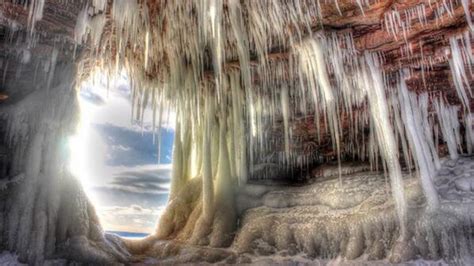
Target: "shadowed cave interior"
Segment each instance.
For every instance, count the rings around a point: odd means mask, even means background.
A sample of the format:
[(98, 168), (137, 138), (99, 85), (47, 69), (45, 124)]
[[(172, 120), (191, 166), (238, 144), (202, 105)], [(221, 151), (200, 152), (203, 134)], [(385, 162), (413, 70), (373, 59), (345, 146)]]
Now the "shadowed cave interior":
[[(473, 2), (468, 0), (395, 1), (347, 0), (261, 0), (2, 0), (0, 6), (0, 265), (166, 265), (215, 263), (219, 264), (296, 265), (408, 264), (413, 265), (472, 265), (474, 261), (474, 141), (473, 114), (474, 41)], [(155, 141), (142, 149), (157, 152), (146, 162), (158, 166), (157, 156), (172, 147), (161, 140), (173, 139), (169, 176), (160, 176), (160, 169), (148, 169), (147, 183), (139, 188), (156, 197), (165, 182), (170, 195), (156, 200), (166, 205), (155, 222), (153, 232), (143, 239), (130, 239), (106, 231), (97, 204), (85, 193), (84, 176), (70, 169), (76, 158), (67, 141), (77, 133), (82, 114), (78, 103), (85, 84), (99, 74), (113, 82), (119, 75), (127, 75), (130, 119)], [(122, 165), (144, 155), (137, 151), (133, 157), (117, 156)], [(171, 138), (165, 127), (173, 128), (175, 137)], [(126, 116), (125, 112), (117, 111), (116, 116)]]

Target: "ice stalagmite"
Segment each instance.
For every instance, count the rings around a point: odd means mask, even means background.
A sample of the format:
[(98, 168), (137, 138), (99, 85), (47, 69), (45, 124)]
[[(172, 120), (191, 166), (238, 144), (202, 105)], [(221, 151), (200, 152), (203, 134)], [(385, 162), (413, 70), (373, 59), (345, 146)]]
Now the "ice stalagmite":
[(219, 159), (215, 185), (215, 212), (214, 224), (212, 229), (212, 233), (210, 237), (210, 245), (216, 247), (221, 247), (231, 245), (236, 223), (236, 217), (234, 190), (234, 183), (231, 175), (229, 158), (229, 154), (227, 146), (227, 141), (226, 134), (227, 136), (226, 114), (222, 106), (221, 111), (219, 125)]
[(212, 125), (214, 121), (214, 104), (211, 98), (206, 99), (205, 117), (205, 121), (203, 122), (204, 132), (203, 137), (202, 162), (203, 193), (202, 191), (203, 199), (203, 218), (206, 222), (210, 223), (213, 216), (214, 210), (214, 186), (212, 173), (211, 154), (211, 141)]

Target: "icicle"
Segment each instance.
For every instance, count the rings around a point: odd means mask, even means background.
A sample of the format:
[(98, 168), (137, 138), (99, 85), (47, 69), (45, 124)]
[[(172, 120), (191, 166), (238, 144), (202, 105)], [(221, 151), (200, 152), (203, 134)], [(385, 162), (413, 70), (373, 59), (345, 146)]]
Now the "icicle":
[(88, 27), (90, 33), (91, 39), (91, 45), (93, 49), (97, 49), (99, 45), (106, 22), (106, 15), (104, 14), (100, 14), (93, 17), (89, 20)]
[[(319, 91), (324, 101), (323, 107), (326, 113), (329, 124), (329, 128), (331, 132), (332, 142), (336, 149), (338, 161), (338, 165), (340, 166), (340, 133), (337, 112), (336, 100), (330, 83), (322, 48), (321, 40), (311, 39), (297, 49), (300, 55), (300, 66), (307, 79), (310, 83), (308, 84), (312, 91), (315, 106), (319, 104), (317, 90), (319, 87)], [(341, 173), (339, 173), (340, 177), (341, 179)]]
[(58, 55), (58, 51), (57, 48), (54, 48), (52, 52), (50, 64), (49, 73), (47, 83), (47, 90), (49, 91), (51, 88), (52, 83), (55, 71), (57, 60)]
[(32, 35), (35, 29), (36, 22), (42, 19), (43, 17), (43, 13), (45, 2), (45, 0), (33, 0), (32, 2), (31, 0), (28, 18), (28, 24), (30, 35)]
[(437, 193), (432, 180), (434, 173), (432, 163), (432, 159), (426, 157), (431, 153), (426, 147), (426, 136), (424, 136), (421, 121), (417, 121), (415, 113), (420, 112), (417, 107), (417, 106), (410, 97), (417, 97), (415, 96), (409, 95), (407, 87), (402, 76), (399, 81), (400, 105), (402, 109), (402, 115), (411, 144), (411, 146), (414, 151), (416, 158), (417, 165), (420, 171), (420, 176), (423, 190), (427, 199), (428, 209), (432, 211), (437, 209), (439, 206), (439, 201)]
[(106, 10), (108, 0), (92, 0), (92, 6), (95, 8), (95, 12), (93, 13), (98, 13)]
[(237, 159), (236, 166), (236, 170), (239, 180), (239, 185), (242, 185), (246, 183), (248, 178), (247, 155), (247, 142), (245, 126), (244, 119), (244, 110), (242, 92), (243, 94), (240, 84), (239, 76), (235, 73), (230, 76), (230, 80), (233, 116), (234, 136), (235, 137), (234, 144), (234, 152), (238, 154)]
[(472, 154), (473, 153), (474, 137), (474, 131), (473, 127), (474, 125), (473, 121), (474, 119), (474, 115), (470, 113), (465, 115), (465, 123), (466, 133), (465, 131), (466, 136), (465, 137), (467, 146), (467, 150), (468, 154)]
[(434, 104), (437, 114), (443, 136), (443, 138), (447, 144), (449, 153), (452, 160), (456, 160), (459, 156), (458, 157), (457, 144), (457, 140), (456, 136), (459, 135), (458, 114), (458, 107), (454, 106), (446, 106), (440, 98), (439, 101), (434, 102)]
[(286, 160), (289, 161), (290, 152), (290, 148), (289, 127), (289, 100), (288, 89), (286, 86), (282, 86), (281, 91), (281, 104), (283, 117), (284, 125), (285, 144), (285, 148)]
[(398, 147), (396, 147), (394, 133), (390, 123), (385, 93), (384, 84), (380, 67), (373, 55), (366, 52), (365, 59), (368, 69), (363, 71), (363, 75), (367, 92), (372, 118), (374, 125), (379, 147), (384, 161), (387, 166), (391, 183), (392, 194), (396, 204), (396, 208), (400, 223), (400, 235), (404, 240), (408, 236), (407, 225), (407, 208), (403, 185), (401, 169), (398, 159)]
[(400, 116), (400, 112), (399, 111), (401, 107), (399, 106), (401, 105), (395, 95), (392, 94), (391, 101), (392, 99), (392, 105), (394, 116), (395, 124), (401, 139), (401, 143), (403, 154), (404, 159), (407, 165), (408, 169), (412, 169), (412, 161), (410, 156), (410, 152), (407, 143), (405, 131), (405, 127)]
[(145, 40), (145, 44), (144, 61), (144, 70), (146, 71), (148, 67), (149, 55), (149, 42), (150, 34), (148, 30), (146, 33)]
[(74, 38), (76, 43), (78, 44), (82, 44), (87, 28), (89, 21), (88, 22), (89, 17), (87, 13), (87, 8), (86, 6), (79, 14), (76, 23), (74, 31)]
[(434, 169), (438, 170), (442, 167), (439, 158), (438, 151), (435, 145), (433, 134), (433, 123), (429, 119), (429, 99), (427, 93), (424, 93), (418, 96), (418, 105), (420, 110), (419, 114), (420, 118), (418, 123), (422, 124), (424, 128), (424, 132), (426, 143), (428, 146), (434, 166)]
[(244, 84), (244, 88), (247, 90), (251, 90), (250, 58), (249, 51), (249, 46), (247, 34), (245, 31), (245, 27), (243, 19), (241, 10), (240, 1), (236, 0), (230, 0), (228, 4), (230, 11), (230, 18), (231, 24), (237, 43), (239, 56), (240, 70)]
[(361, 12), (365, 18), (365, 14), (364, 9), (362, 5), (361, 0), (356, 0), (357, 3), (361, 11)]
[(339, 6), (338, 0), (334, 0), (336, 7), (337, 10), (340, 16), (342, 16), (342, 13)]
[(471, 12), (469, 7), (469, 3), (473, 4), (472, 3), (472, 0), (461, 0), (462, 5), (464, 10), (467, 22), (469, 26), (471, 32), (474, 32), (474, 25), (471, 16)]
[(209, 6), (208, 15), (211, 23), (210, 25), (211, 37), (212, 43), (211, 44), (213, 56), (212, 55), (215, 81), (216, 86), (216, 90), (218, 101), (220, 101), (222, 96), (221, 96), (223, 73), (224, 47), (224, 39), (222, 25), (223, 5), (220, 1), (216, 0), (209, 0)]
[(457, 37), (452, 37), (449, 40), (450, 42), (452, 59), (449, 59), (449, 64), (452, 74), (452, 76), (458, 96), (463, 104), (465, 108), (470, 109), (469, 100), (466, 91), (467, 90), (472, 98), (472, 92), (470, 86), (464, 66), (464, 63), (458, 43)]

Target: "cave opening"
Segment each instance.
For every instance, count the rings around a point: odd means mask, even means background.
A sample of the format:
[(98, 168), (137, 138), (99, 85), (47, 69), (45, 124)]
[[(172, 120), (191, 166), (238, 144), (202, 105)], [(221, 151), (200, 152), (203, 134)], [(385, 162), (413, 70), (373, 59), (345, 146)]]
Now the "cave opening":
[(141, 238), (153, 233), (157, 222), (168, 200), (174, 131), (174, 113), (167, 112), (165, 119), (158, 129), (154, 126), (153, 117), (153, 112), (150, 108), (145, 109), (139, 120), (132, 110), (131, 82), (127, 74), (123, 71), (115, 75), (107, 75), (99, 71), (79, 85), (77, 97), (79, 104), (79, 121), (75, 134), (69, 138), (68, 143), (70, 156), (69, 161), (69, 171), (81, 182), (82, 186), (91, 202), (94, 206), (104, 230), (127, 238)]

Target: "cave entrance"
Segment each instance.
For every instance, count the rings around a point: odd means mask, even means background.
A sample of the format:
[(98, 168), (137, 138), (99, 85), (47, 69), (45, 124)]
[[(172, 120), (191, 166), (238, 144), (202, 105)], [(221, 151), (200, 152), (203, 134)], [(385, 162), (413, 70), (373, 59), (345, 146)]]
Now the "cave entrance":
[[(165, 121), (160, 131), (153, 128), (152, 117), (152, 110), (145, 110), (143, 121), (137, 121), (132, 113), (132, 105), (130, 81), (126, 74), (122, 74), (112, 77), (99, 73), (82, 83), (78, 97), (80, 108), (80, 120), (76, 134), (69, 139), (70, 154), (70, 170), (81, 182), (89, 198), (94, 205), (104, 230), (115, 233), (124, 237), (143, 237), (153, 232), (157, 221), (168, 200), (174, 132), (174, 115), (168, 112), (164, 117)], [(160, 148), (158, 151), (158, 141), (160, 141)]]

